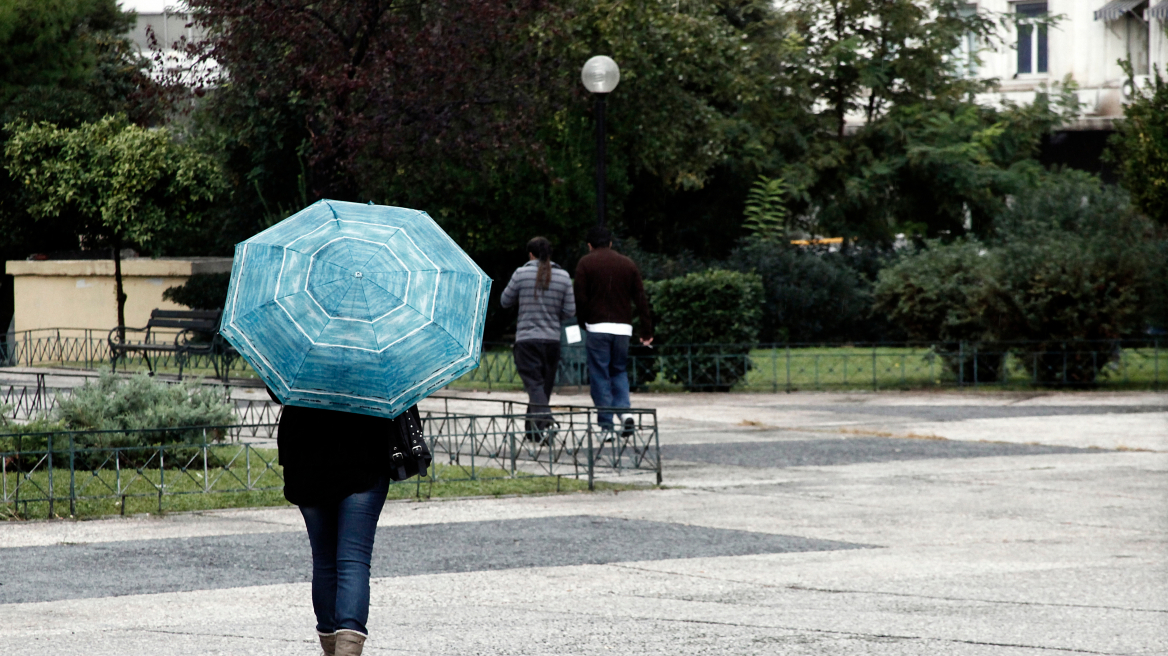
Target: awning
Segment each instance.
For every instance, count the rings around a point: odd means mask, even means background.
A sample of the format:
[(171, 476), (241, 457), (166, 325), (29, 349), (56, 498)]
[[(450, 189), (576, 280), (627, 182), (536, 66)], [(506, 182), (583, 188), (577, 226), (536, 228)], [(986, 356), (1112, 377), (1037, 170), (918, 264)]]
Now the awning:
[(1146, 2), (1146, 0), (1113, 0), (1102, 8), (1094, 12), (1094, 20), (1112, 21), (1121, 18), (1124, 14), (1133, 10)]
[(1168, 21), (1168, 0), (1165, 1), (1152, 8), (1148, 11), (1148, 18), (1158, 18), (1162, 20)]

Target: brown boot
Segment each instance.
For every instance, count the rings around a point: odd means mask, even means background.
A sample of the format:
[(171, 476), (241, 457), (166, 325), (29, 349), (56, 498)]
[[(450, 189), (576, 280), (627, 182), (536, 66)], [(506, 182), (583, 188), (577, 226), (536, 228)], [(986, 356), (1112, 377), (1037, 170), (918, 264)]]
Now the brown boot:
[(324, 656), (335, 656), (336, 639), (336, 633), (325, 634), (318, 631), (318, 636)]
[(364, 642), (367, 636), (359, 632), (352, 630), (341, 629), (337, 631), (336, 640), (335, 656), (361, 656)]

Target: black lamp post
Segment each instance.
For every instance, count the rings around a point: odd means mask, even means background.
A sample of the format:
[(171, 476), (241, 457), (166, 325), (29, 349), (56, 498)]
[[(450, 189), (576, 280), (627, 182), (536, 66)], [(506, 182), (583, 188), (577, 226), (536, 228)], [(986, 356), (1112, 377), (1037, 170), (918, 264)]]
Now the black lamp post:
[(608, 56), (594, 56), (585, 63), (581, 73), (581, 78), (584, 85), (594, 95), (595, 101), (596, 167), (596, 201), (597, 225), (603, 227), (605, 223), (605, 97), (618, 86), (620, 78), (619, 66)]

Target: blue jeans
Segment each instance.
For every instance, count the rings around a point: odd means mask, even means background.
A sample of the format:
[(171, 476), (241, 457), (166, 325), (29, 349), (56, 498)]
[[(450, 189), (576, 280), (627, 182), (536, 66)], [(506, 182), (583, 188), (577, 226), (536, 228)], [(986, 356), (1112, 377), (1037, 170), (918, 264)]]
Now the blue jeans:
[[(588, 332), (586, 346), (591, 395), (594, 405), (598, 408), (630, 408), (629, 387), (627, 373), (628, 351), (630, 338), (626, 336), (601, 333)], [(613, 412), (598, 411), (598, 422), (602, 428), (612, 429), (613, 425)]]
[(319, 633), (332, 633), (341, 628), (367, 634), (366, 623), (368, 618), (370, 594), (370, 565), (378, 518), (385, 502), (390, 479), (384, 475), (376, 487), (365, 492), (353, 494), (336, 503), (300, 507), (309, 536), (313, 560), (312, 599)]

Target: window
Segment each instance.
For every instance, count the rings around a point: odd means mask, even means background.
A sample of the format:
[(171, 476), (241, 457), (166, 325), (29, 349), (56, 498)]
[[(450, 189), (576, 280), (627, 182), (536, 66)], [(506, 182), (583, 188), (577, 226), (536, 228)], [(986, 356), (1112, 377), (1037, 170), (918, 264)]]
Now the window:
[(1047, 2), (1040, 3), (1021, 3), (1016, 5), (1018, 42), (1017, 43), (1017, 74), (1048, 73), (1047, 25), (1041, 20), (1047, 15)]
[[(971, 31), (964, 34), (959, 45), (953, 54), (958, 74), (969, 78), (976, 77), (978, 66), (978, 56), (979, 44), (977, 35)], [(958, 9), (958, 15), (963, 19), (969, 19), (976, 16), (977, 10), (975, 5), (964, 5)]]

